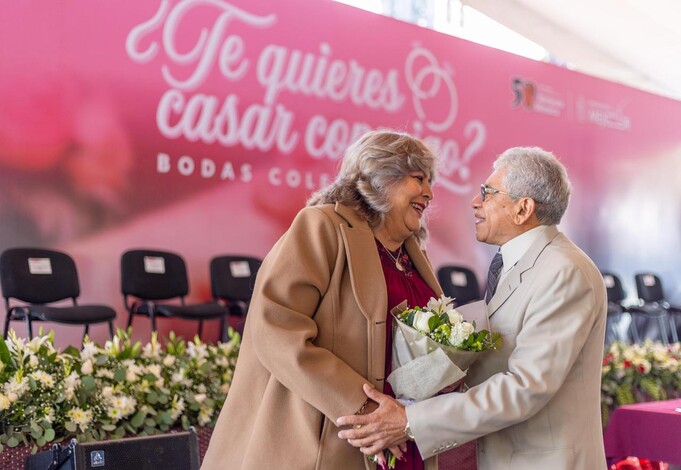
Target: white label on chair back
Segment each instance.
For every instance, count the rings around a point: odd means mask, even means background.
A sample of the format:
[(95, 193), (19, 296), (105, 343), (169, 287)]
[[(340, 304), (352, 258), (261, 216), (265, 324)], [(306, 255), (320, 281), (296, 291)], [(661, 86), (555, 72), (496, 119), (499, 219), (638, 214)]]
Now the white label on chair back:
[(451, 274), (451, 281), (454, 286), (461, 287), (465, 287), (467, 284), (467, 279), (466, 274), (461, 272), (455, 271), (454, 270)]
[(232, 277), (237, 278), (242, 278), (251, 276), (250, 264), (246, 261), (234, 261), (230, 263), (230, 270)]
[(51, 261), (49, 258), (28, 258), (28, 262), (29, 270), (30, 274), (52, 274), (52, 270)]
[(652, 275), (644, 275), (643, 277), (643, 281), (644, 285), (650, 287), (650, 286), (654, 286), (656, 284), (655, 277)]
[(604, 275), (603, 278), (606, 288), (612, 288), (616, 285), (615, 284), (613, 276), (609, 275)]
[(144, 259), (144, 266), (145, 272), (150, 273), (164, 274), (166, 272), (165, 267), (165, 261), (163, 257), (159, 257), (145, 256)]

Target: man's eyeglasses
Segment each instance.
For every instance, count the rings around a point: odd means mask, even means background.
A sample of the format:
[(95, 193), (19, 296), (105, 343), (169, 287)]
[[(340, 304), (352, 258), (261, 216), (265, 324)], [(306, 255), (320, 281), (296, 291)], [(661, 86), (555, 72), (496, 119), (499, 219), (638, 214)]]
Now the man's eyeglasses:
[[(518, 199), (524, 196), (517, 196), (511, 193), (493, 188), (488, 186), (484, 184), (481, 184), (481, 200), (485, 202), (487, 194), (503, 194), (507, 195), (513, 199)], [(536, 204), (545, 204), (541, 201), (538, 201), (532, 198)]]
[(498, 193), (507, 195), (512, 198), (516, 199), (516, 196), (515, 196), (510, 193), (490, 187), (484, 184), (481, 184), (481, 200), (485, 202), (487, 194), (496, 194)]

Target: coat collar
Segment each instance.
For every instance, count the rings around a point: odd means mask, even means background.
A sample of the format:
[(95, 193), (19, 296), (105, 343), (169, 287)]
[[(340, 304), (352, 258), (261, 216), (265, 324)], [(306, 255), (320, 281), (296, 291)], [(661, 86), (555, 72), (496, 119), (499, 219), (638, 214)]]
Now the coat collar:
[[(348, 225), (341, 225), (341, 231), (345, 247), (350, 278), (353, 292), (361, 311), (367, 319), (377, 322), (385, 322), (388, 309), (387, 300), (387, 288), (373, 232), (366, 221), (361, 218), (351, 208), (336, 202), (335, 212), (345, 220)], [(420, 273), (424, 280), (439, 296), (442, 292), (428, 260), (418, 244), (416, 238), (412, 236), (405, 241), (405, 248), (411, 259), (416, 270)]]
[(543, 251), (560, 233), (555, 225), (548, 226), (520, 259), (499, 285), (494, 295), (489, 301), (488, 308), (490, 318), (506, 301), (520, 284), (524, 273), (534, 267), (539, 256)]

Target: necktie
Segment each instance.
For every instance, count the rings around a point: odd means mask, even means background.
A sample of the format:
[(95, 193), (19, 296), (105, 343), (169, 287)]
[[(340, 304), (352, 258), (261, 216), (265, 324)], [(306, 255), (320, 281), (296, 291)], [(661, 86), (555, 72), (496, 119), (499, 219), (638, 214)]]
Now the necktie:
[(503, 259), (499, 250), (493, 258), (489, 268), (487, 282), (487, 289), (485, 297), (485, 302), (488, 303), (495, 292), (499, 279), (503, 265)]

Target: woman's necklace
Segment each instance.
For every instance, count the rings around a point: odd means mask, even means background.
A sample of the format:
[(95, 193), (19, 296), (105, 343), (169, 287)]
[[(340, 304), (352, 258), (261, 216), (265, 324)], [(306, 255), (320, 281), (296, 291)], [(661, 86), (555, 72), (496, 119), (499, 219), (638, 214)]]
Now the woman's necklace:
[(377, 239), (386, 252), (389, 256), (394, 262), (396, 267), (400, 272), (404, 272), (405, 270), (400, 261), (402, 254), (403, 245), (400, 245), (399, 249), (398, 250), (397, 256), (393, 255), (391, 251), (377, 238)]

